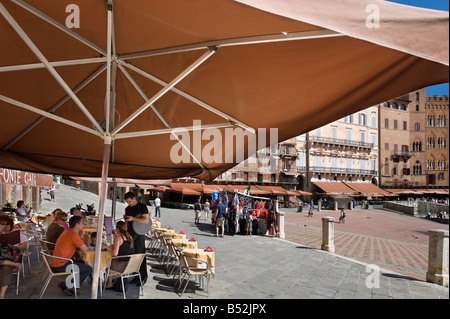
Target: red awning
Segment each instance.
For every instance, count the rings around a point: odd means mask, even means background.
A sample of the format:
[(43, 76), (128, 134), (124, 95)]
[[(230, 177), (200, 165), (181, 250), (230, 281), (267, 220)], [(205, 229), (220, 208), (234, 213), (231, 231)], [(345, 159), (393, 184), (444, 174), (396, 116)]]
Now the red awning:
[(30, 186), (49, 187), (53, 185), (53, 176), (49, 175), (45, 175), (12, 169), (0, 168), (0, 184), (14, 184), (19, 185)]
[(272, 195), (288, 195), (287, 190), (286, 190), (279, 186), (258, 186), (261, 190), (266, 192)]
[(322, 189), (328, 195), (346, 195), (357, 194), (357, 192), (351, 188), (346, 185), (345, 183), (339, 182), (313, 182), (313, 184)]
[(384, 196), (384, 194), (388, 194), (388, 192), (380, 188), (373, 184), (368, 182), (364, 183), (350, 182), (344, 182), (347, 186), (356, 191), (361, 193), (361, 196), (372, 196), (377, 197)]

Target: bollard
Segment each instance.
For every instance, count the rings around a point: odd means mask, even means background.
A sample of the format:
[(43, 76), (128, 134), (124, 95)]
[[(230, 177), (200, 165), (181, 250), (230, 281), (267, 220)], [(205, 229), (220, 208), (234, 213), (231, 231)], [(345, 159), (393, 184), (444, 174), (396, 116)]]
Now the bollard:
[(426, 281), (440, 285), (445, 287), (449, 287), (449, 231), (447, 230), (433, 229), (435, 230), (428, 230), (429, 238), (428, 270), (426, 274)]
[(283, 212), (279, 211), (277, 214), (277, 222), (279, 227), (279, 231), (278, 231), (276, 236), (279, 238), (284, 239), (285, 237), (284, 222), (285, 212)]
[(327, 216), (322, 218), (322, 244), (321, 249), (325, 251), (327, 251), (333, 253), (335, 252), (334, 239), (334, 223), (335, 219), (332, 217)]

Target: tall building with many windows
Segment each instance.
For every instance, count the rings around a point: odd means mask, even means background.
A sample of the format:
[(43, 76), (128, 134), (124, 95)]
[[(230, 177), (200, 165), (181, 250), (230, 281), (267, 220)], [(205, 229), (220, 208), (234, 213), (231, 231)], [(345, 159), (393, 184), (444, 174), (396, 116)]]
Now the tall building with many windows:
[(425, 162), (425, 113), (426, 91), (425, 88), (382, 103), (378, 106), (379, 110), (380, 134), (379, 133), (380, 153), (379, 159), (380, 175), (380, 186), (400, 188), (405, 187), (426, 187)]
[(426, 124), (425, 128), (426, 148), (425, 147), (426, 165), (424, 168), (424, 172), (426, 175), (428, 185), (440, 187), (444, 186), (448, 188), (449, 184), (449, 102), (447, 96), (433, 96), (431, 97), (427, 97), (425, 107)]
[(378, 157), (378, 107), (370, 107), (359, 112), (350, 115), (307, 133), (297, 138), (298, 160), (297, 159), (299, 188), (309, 191), (314, 191), (312, 183), (320, 181), (328, 182), (333, 181), (371, 182), (377, 185)]
[[(279, 143), (277, 146), (264, 148), (245, 161), (218, 177), (215, 182), (282, 186), (287, 190), (304, 190), (310, 192), (318, 191), (314, 186), (314, 182), (364, 182), (371, 183), (381, 188), (416, 188), (449, 187), (449, 157), (448, 153), (449, 137), (448, 123), (449, 121), (448, 96), (426, 98), (426, 87), (365, 109), (304, 134)], [(272, 155), (272, 161), (260, 161), (261, 157)]]

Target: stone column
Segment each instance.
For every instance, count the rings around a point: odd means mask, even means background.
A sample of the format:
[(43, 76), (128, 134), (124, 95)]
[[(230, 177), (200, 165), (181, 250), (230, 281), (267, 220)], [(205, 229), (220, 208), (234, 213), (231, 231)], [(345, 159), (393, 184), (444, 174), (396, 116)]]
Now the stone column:
[(338, 211), (338, 202), (336, 201), (334, 201), (334, 211)]
[(447, 287), (449, 287), (449, 230), (444, 230), (437, 229), (428, 231), (429, 237), (428, 270), (426, 274), (426, 281)]
[(279, 211), (277, 214), (277, 221), (279, 229), (276, 236), (279, 238), (284, 239), (285, 237), (284, 222), (285, 212), (283, 212)]
[(333, 253), (335, 252), (334, 239), (334, 223), (335, 219), (332, 217), (327, 216), (322, 218), (322, 244), (321, 249), (325, 251), (327, 251)]

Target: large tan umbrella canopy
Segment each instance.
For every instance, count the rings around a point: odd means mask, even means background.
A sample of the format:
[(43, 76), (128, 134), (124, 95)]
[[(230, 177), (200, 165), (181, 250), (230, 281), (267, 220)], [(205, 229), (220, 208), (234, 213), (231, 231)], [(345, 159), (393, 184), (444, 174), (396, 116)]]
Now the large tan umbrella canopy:
[[(102, 219), (107, 177), (164, 179), (183, 176), (200, 177), (207, 182), (242, 160), (234, 158), (235, 151), (248, 146), (247, 140), (235, 148), (223, 141), (214, 152), (218, 158), (206, 160), (203, 151), (217, 132), (223, 137), (227, 128), (265, 135), (261, 129), (277, 128), (280, 141), (306, 132), (369, 106), (423, 87), (448, 81), (448, 13), (414, 8), (375, 0), (369, 4), (359, 0), (332, 1), (280, 0), (194, 0), (133, 0), (58, 0), (0, 0), (0, 113), (3, 119), (0, 137), (0, 167), (84, 177), (103, 177), (99, 216), (99, 226)], [(96, 257), (92, 294), (96, 298), (99, 261)], [(188, 161), (175, 162), (172, 155), (187, 153)], [(202, 135), (199, 129), (200, 120), (202, 128), (217, 128), (209, 135)], [(268, 134), (261, 144), (269, 145)]]

